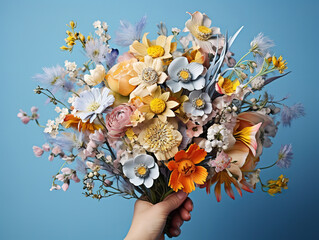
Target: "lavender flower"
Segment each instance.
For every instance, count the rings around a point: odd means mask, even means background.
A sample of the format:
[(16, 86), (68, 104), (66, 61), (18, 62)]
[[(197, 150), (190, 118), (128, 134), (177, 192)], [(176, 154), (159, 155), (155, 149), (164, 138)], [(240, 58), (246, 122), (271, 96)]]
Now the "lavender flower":
[(112, 49), (110, 53), (109, 53), (105, 56), (106, 64), (110, 69), (116, 62), (117, 56), (118, 58), (119, 53), (118, 49)]
[(139, 22), (138, 22), (134, 25), (127, 21), (123, 20), (120, 21), (121, 26), (119, 28), (116, 32), (116, 36), (115, 41), (116, 44), (122, 46), (128, 46), (132, 44), (135, 40), (140, 41), (141, 37), (142, 30), (143, 30), (146, 24), (146, 16), (143, 16)]
[(277, 166), (281, 168), (289, 168), (291, 164), (291, 160), (293, 159), (292, 145), (291, 144), (287, 144), (287, 145), (282, 146), (278, 154)]
[(91, 59), (96, 63), (104, 63), (106, 60), (106, 55), (108, 54), (109, 50), (108, 46), (104, 43), (102, 39), (91, 39), (91, 40), (87, 42), (85, 46), (85, 50), (87, 54), (87, 56)]
[[(66, 85), (66, 81), (65, 78), (66, 74), (66, 70), (62, 67), (60, 65), (56, 65), (58, 66), (48, 68), (46, 67), (43, 68), (44, 73), (42, 74), (36, 74), (33, 78), (45, 85), (49, 86), (49, 87), (53, 93), (57, 92), (59, 89), (63, 88), (64, 85)], [(69, 89), (69, 85), (67, 88)]]
[(281, 120), (283, 124), (283, 126), (291, 126), (291, 121), (305, 115), (304, 106), (300, 103), (298, 103), (290, 107), (283, 105), (283, 107), (281, 113)]

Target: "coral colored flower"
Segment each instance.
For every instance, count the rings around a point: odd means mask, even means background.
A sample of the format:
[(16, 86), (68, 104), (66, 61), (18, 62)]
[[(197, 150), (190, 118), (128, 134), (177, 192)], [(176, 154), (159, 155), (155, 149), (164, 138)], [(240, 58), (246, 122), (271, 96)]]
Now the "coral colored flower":
[(196, 189), (195, 188), (194, 182), (197, 184), (204, 184), (208, 175), (207, 169), (201, 166), (195, 166), (204, 160), (207, 154), (204, 149), (200, 149), (197, 144), (192, 144), (187, 151), (182, 150), (175, 154), (174, 158), (175, 160), (170, 161), (167, 166), (172, 173), (171, 173), (169, 182), (169, 186), (176, 192), (181, 189), (185, 192), (189, 193)]
[(187, 128), (186, 133), (189, 138), (198, 137), (202, 132), (203, 134), (203, 127), (200, 125), (193, 123), (195, 122), (189, 121), (187, 123)]
[(112, 112), (106, 116), (106, 127), (108, 131), (108, 135), (111, 137), (116, 138), (123, 136), (128, 127), (132, 126), (132, 124), (130, 118), (135, 110), (135, 107), (129, 105), (123, 104), (124, 105), (120, 105), (112, 110)]
[(133, 67), (133, 63), (137, 62), (137, 58), (131, 58), (128, 60), (126, 60), (116, 64), (109, 70), (105, 78), (110, 89), (115, 92), (120, 94), (123, 96), (127, 96), (134, 90), (136, 86), (131, 85), (129, 82), (130, 79), (138, 76), (138, 74), (134, 71)]
[(64, 122), (62, 124), (65, 128), (69, 128), (71, 127), (79, 131), (86, 132), (84, 131), (88, 131), (92, 133), (96, 130), (103, 128), (103, 126), (94, 122), (90, 123), (89, 121), (85, 122), (84, 122), (79, 118), (71, 114), (69, 114), (64, 118)]

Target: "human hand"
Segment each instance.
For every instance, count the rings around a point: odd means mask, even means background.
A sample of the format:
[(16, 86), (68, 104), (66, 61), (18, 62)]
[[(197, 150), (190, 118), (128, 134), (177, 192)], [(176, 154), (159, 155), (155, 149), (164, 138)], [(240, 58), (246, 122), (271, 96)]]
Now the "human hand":
[(180, 228), (184, 221), (189, 221), (191, 218), (190, 213), (193, 209), (193, 204), (190, 198), (188, 198), (186, 193), (179, 191), (178, 193), (174, 193), (165, 198), (162, 202), (155, 204), (145, 201), (141, 200), (137, 200), (135, 204), (133, 218), (132, 222), (131, 227), (125, 239), (126, 240), (163, 240), (164, 238), (163, 230), (165, 226), (168, 216), (171, 212), (172, 221), (171, 219), (171, 225), (169, 231), (172, 236), (175, 237), (179, 235), (181, 231)]

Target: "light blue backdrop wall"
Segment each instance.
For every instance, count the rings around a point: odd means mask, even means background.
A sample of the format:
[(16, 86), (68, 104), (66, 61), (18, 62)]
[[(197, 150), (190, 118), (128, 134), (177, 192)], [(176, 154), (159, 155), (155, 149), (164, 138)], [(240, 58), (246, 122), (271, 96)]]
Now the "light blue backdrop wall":
[(319, 239), (318, 220), (319, 211), (318, 174), (318, 80), (318, 18), (319, 6), (318, 1), (279, 1), (275, 0), (263, 1), (226, 0), (220, 1), (211, 0), (181, 1), (99, 1), (13, 1), (1, 1), (0, 16), (0, 32), (1, 106), (0, 124), (1, 128), (0, 213), (0, 239), (31, 239), (123, 239), (130, 225), (134, 201), (128, 201), (118, 197), (99, 202), (82, 196), (81, 184), (72, 184), (68, 192), (50, 192), (51, 177), (59, 167), (45, 158), (33, 157), (32, 146), (42, 144), (44, 140), (40, 129), (33, 126), (23, 126), (15, 115), (20, 107), (27, 111), (33, 105), (39, 106), (42, 120), (48, 119), (50, 106), (46, 106), (42, 103), (44, 99), (32, 93), (37, 83), (32, 80), (33, 75), (40, 72), (43, 66), (63, 65), (64, 60), (76, 60), (84, 58), (81, 54), (70, 55), (59, 50), (65, 36), (66, 24), (71, 20), (76, 20), (82, 33), (93, 32), (92, 22), (99, 19), (109, 23), (111, 36), (119, 25), (119, 19), (125, 19), (135, 22), (146, 13), (148, 17), (147, 31), (157, 32), (155, 24), (164, 21), (170, 27), (183, 28), (185, 22), (188, 18), (186, 11), (203, 11), (212, 18), (214, 26), (220, 26), (223, 32), (233, 33), (242, 25), (246, 26), (234, 45), (233, 50), (239, 56), (245, 52), (251, 39), (261, 31), (272, 38), (276, 44), (275, 53), (284, 55), (292, 74), (271, 84), (271, 92), (280, 98), (290, 93), (289, 105), (299, 101), (305, 104), (307, 114), (305, 118), (295, 121), (292, 128), (285, 128), (280, 130), (272, 148), (265, 151), (260, 165), (265, 165), (274, 161), (281, 144), (292, 143), (294, 147), (294, 160), (291, 168), (283, 171), (276, 169), (263, 172), (262, 178), (278, 177), (281, 172), (290, 178), (289, 189), (279, 196), (271, 197), (257, 189), (254, 194), (245, 193), (242, 198), (237, 195), (235, 202), (223, 194), (222, 203), (217, 203), (213, 196), (199, 190), (190, 195), (195, 204), (191, 222), (183, 226), (181, 239)]

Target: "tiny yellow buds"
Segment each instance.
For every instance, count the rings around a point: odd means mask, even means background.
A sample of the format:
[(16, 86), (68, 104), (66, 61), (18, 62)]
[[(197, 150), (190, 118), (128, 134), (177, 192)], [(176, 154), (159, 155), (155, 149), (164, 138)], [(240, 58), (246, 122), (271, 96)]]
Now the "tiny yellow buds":
[(66, 31), (67, 35), (71, 36), (73, 34), (68, 30)]
[(74, 46), (76, 43), (73, 41), (71, 41), (66, 44), (69, 46)]
[(278, 66), (277, 65), (278, 62), (276, 57), (274, 55), (272, 58), (272, 62), (274, 66)]
[(69, 48), (65, 46), (60, 47), (61, 50), (69, 50)]
[(88, 36), (87, 39), (89, 42), (91, 40), (91, 36)]
[(69, 24), (72, 29), (73, 29), (77, 26), (76, 25), (74, 21), (70, 21), (70, 23)]
[(85, 38), (83, 34), (79, 33), (79, 39), (83, 42), (85, 42)]

